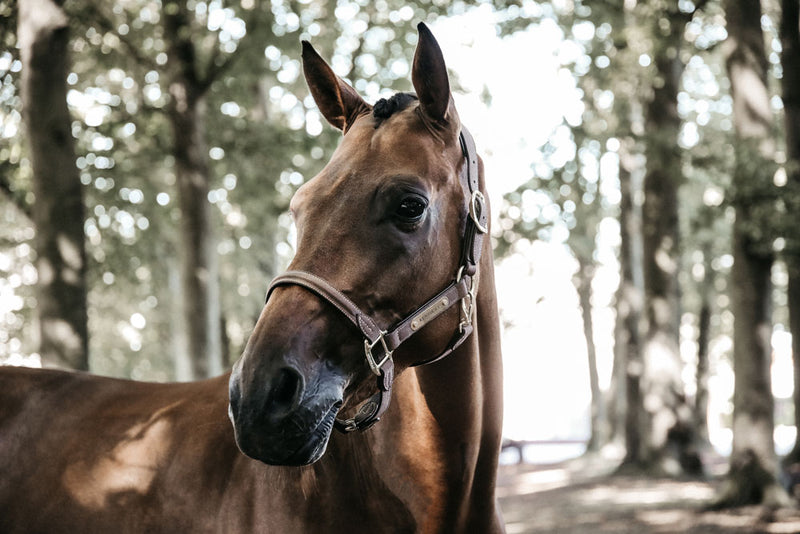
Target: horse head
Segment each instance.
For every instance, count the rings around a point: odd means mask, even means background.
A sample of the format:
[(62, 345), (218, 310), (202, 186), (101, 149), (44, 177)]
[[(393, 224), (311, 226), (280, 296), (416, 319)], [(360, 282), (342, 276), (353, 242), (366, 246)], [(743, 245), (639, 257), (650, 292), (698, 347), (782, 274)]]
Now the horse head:
[[(332, 157), (319, 174), (298, 189), (290, 204), (298, 235), (297, 251), (287, 274), (275, 280), (247, 346), (231, 374), (229, 411), (239, 448), (253, 458), (275, 465), (306, 465), (323, 456), (338, 416), (345, 417), (373, 399), (382, 407), (366, 418), (371, 425), (385, 408), (393, 374), (452, 350), (454, 335), (459, 343), (470, 331), (471, 283), (464, 281), (476, 272), (464, 273), (464, 238), (471, 215), (485, 233), (485, 209), (465, 194), (464, 175), (470, 165), (477, 185), (477, 156), (466, 160), (462, 129), (453, 101), (442, 53), (430, 30), (422, 23), (412, 69), (412, 81), (417, 95), (401, 93), (370, 106), (304, 41), (302, 54), (304, 73), (314, 99), (326, 120), (345, 134)], [(347, 430), (361, 428), (350, 418)]]

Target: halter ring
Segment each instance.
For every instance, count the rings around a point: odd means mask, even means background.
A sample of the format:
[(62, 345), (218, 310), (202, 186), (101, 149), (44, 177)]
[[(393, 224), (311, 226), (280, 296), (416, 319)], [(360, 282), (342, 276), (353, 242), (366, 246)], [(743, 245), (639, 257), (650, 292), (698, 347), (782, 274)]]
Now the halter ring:
[(462, 316), (459, 325), (459, 332), (463, 334), (466, 327), (472, 323), (475, 298), (474, 277), (470, 281), (470, 286), (467, 294), (461, 302), (461, 310)]
[[(384, 335), (385, 337), (386, 332), (382, 331), (377, 339), (373, 343), (368, 339), (364, 340), (365, 355), (370, 368), (376, 376), (380, 376), (382, 367), (391, 357), (393, 353), (388, 347)], [(372, 353), (373, 348), (380, 342), (384, 351), (384, 356), (382, 360), (376, 363), (375, 359)]]
[(480, 233), (484, 234), (488, 232), (488, 226), (480, 221), (481, 217), (484, 212), (485, 202), (485, 198), (481, 192), (482, 191), (476, 189), (472, 193), (470, 201), (469, 214), (477, 229)]

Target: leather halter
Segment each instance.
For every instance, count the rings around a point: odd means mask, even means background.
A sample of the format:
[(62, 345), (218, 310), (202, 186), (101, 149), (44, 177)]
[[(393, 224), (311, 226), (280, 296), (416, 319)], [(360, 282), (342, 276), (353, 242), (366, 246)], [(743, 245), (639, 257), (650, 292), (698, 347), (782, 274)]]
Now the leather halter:
[(475, 300), (474, 278), (477, 272), (482, 246), (483, 236), (487, 233), (488, 213), (484, 196), (479, 189), (478, 161), (473, 138), (464, 127), (460, 134), (461, 149), (466, 161), (460, 172), (460, 181), (468, 202), (468, 215), (462, 240), (462, 254), (458, 270), (453, 281), (448, 286), (409, 315), (385, 331), (344, 294), (322, 278), (311, 273), (296, 270), (288, 271), (272, 280), (267, 293), (267, 301), (277, 286), (294, 285), (302, 286), (335, 307), (357, 327), (364, 337), (365, 357), (370, 368), (377, 377), (378, 393), (363, 403), (354, 417), (346, 420), (335, 419), (335, 427), (343, 433), (367, 429), (376, 423), (389, 405), (394, 377), (394, 365), (392, 354), (400, 345), (431, 321), (455, 305), (461, 302), (461, 321), (446, 349), (442, 353), (411, 365), (416, 366), (435, 362), (450, 354), (466, 340), (473, 330), (472, 319)]

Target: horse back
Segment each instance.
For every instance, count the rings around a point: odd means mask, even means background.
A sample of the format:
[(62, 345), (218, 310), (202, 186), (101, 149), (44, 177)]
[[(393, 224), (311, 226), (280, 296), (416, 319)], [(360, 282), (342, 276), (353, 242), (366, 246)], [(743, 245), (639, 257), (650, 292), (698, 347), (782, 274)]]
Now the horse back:
[[(220, 383), (226, 377), (190, 384), (150, 384), (61, 371), (0, 367), (0, 533), (117, 532), (219, 532), (221, 502), (230, 477), (237, 476), (232, 464), (239, 458), (225, 414), (227, 401)], [(202, 492), (204, 499), (191, 498)]]

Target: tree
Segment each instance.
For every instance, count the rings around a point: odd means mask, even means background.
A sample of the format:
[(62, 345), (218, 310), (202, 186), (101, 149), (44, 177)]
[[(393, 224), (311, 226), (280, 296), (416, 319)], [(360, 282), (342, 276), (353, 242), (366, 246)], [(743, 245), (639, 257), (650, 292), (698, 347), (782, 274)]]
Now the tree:
[[(728, 354), (719, 351), (733, 333), (727, 296), (730, 250), (730, 229), (734, 220), (732, 207), (726, 202), (724, 192), (729, 189), (734, 157), (733, 138), (727, 92), (722, 81), (725, 70), (720, 44), (723, 37), (724, 13), (718, 3), (707, 3), (688, 25), (685, 36), (691, 55), (682, 78), (681, 106), (682, 128), (678, 141), (684, 152), (682, 167), (685, 179), (679, 194), (679, 212), (681, 223), (681, 305), (684, 310), (682, 321), (683, 333), (682, 344), (696, 344), (694, 374), (694, 399), (691, 403), (697, 447), (710, 448), (708, 431), (709, 413), (708, 385), (710, 376), (719, 364), (727, 365)], [(718, 413), (713, 413), (713, 424), (717, 424)], [(691, 357), (691, 353), (684, 351), (684, 358)]]
[[(800, 208), (800, 4), (795, 0), (783, 0), (780, 28), (782, 76), (781, 82), (784, 110), (786, 149), (787, 194), (784, 196), (786, 204), (786, 214), (796, 214)], [(788, 289), (789, 327), (792, 337), (792, 352), (794, 360), (794, 415), (796, 428), (800, 428), (800, 235), (796, 224), (789, 223), (785, 229), (786, 249), (784, 255), (788, 272)], [(800, 439), (797, 439), (794, 447), (785, 460), (786, 464), (800, 463)]]
[(642, 425), (640, 421), (641, 411), (637, 408), (642, 405), (641, 379), (643, 370), (642, 351), (642, 325), (644, 294), (641, 270), (641, 212), (636, 207), (634, 176), (636, 165), (629, 146), (634, 142), (629, 136), (624, 136), (620, 151), (619, 177), (620, 181), (620, 210), (619, 214), (620, 234), (620, 283), (616, 297), (617, 324), (615, 330), (615, 351), (614, 374), (618, 377), (617, 387), (624, 395), (614, 397), (623, 415), (619, 425), (615, 417), (613, 427), (622, 435), (628, 462), (642, 450)]
[(684, 29), (702, 3), (686, 13), (676, 1), (667, 3), (666, 10), (660, 1), (641, 6), (638, 15), (651, 22), (650, 31), (653, 82), (643, 103), (645, 171), (643, 186), (642, 222), (644, 303), (645, 330), (642, 342), (642, 364), (640, 391), (647, 391), (646, 398), (638, 394), (640, 405), (626, 408), (643, 410), (635, 420), (644, 425), (638, 450), (628, 448), (624, 462), (626, 467), (658, 470), (675, 474), (682, 472), (696, 474), (703, 468), (694, 447), (694, 422), (682, 378), (682, 363), (679, 349), (681, 304), (678, 280), (680, 264), (680, 230), (678, 208), (678, 192), (682, 182), (682, 154), (677, 141), (682, 121), (678, 111), (678, 94), (685, 64), (682, 52), (684, 45)]
[(777, 470), (773, 438), (774, 424), (773, 420), (774, 402), (772, 395), (770, 375), (771, 353), (771, 270), (773, 259), (769, 214), (773, 211), (775, 196), (773, 183), (775, 146), (771, 135), (773, 124), (767, 84), (767, 61), (761, 24), (761, 0), (727, 0), (725, 4), (728, 34), (726, 63), (733, 102), (733, 119), (737, 140), (736, 163), (733, 179), (733, 204), (737, 213), (733, 231), (733, 259), (731, 297), (735, 323), (733, 356), (735, 373), (733, 427), (733, 448), (726, 483), (713, 506), (718, 507), (764, 502), (773, 504), (782, 502), (786, 497), (777, 483), (774, 474)]
[[(310, 39), (334, 61), (334, 67), (373, 101), (390, 91), (411, 89), (404, 71), (413, 52), (416, 21), (430, 20), (457, 7), (393, 0), (375, 5), (344, 1), (335, 10), (323, 2), (189, 2), (189, 23), (198, 79), (209, 85), (202, 94), (204, 139), (193, 155), (204, 159), (208, 174), (207, 212), (214, 239), (210, 249), (219, 266), (220, 337), (230, 339), (221, 365), (230, 364), (241, 351), (263, 303), (261, 294), (270, 278), (285, 267), (292, 254), (288, 202), (296, 188), (318, 172), (337, 143), (337, 134), (321, 126), (319, 115), (298, 72), (300, 39)], [(158, 380), (176, 378), (176, 356), (182, 354), (181, 284), (175, 284), (181, 248), (177, 161), (169, 113), (172, 102), (170, 87), (175, 76), (166, 33), (166, 2), (138, 0), (128, 3), (64, 3), (72, 31), (69, 47), (73, 61), (67, 84), (79, 175), (84, 184), (91, 369), (101, 374)], [(33, 234), (23, 214), (32, 203), (29, 157), (13, 133), (19, 110), (16, 31), (0, 31), (0, 77), (0, 186), (5, 204), (0, 207), (0, 253), (13, 262), (0, 261), (0, 276), (31, 272), (34, 259), (27, 244)], [(35, 310), (30, 275), (24, 275), (21, 287), (13, 288), (12, 313), (0, 313), (0, 356), (27, 354), (34, 350), (29, 324)], [(16, 21), (17, 3), (0, 0), (0, 30)], [(22, 208), (5, 210), (11, 203)]]
[(44, 363), (88, 370), (88, 342), (83, 189), (76, 166), (70, 116), (66, 101), (66, 78), (68, 70), (69, 25), (60, 0), (20, 0), (18, 30), (22, 64), (22, 94), (24, 117), (33, 171), (33, 190), (35, 197), (31, 210), (36, 230), (35, 247), (37, 254), (36, 266), (38, 271), (37, 304), (40, 338), (39, 352)]
[[(599, 192), (599, 179), (600, 143), (587, 138), (584, 126), (571, 127), (571, 133), (575, 148), (573, 159), (560, 166), (550, 163), (554, 167), (551, 176), (535, 176), (516, 190), (506, 195), (506, 204), (501, 214), (502, 226), (506, 229), (498, 246), (500, 255), (509, 253), (514, 242), (521, 238), (527, 239), (548, 238), (553, 232), (567, 230), (566, 245), (578, 264), (572, 279), (578, 298), (586, 347), (588, 376), (591, 395), (590, 416), (590, 435), (586, 450), (597, 451), (603, 443), (602, 435), (605, 422), (604, 401), (599, 381), (593, 319), (593, 291), (592, 286), (597, 265), (596, 254), (596, 241), (599, 224), (609, 208)], [(523, 195), (534, 190), (542, 193), (538, 200), (548, 205), (542, 206), (523, 201)], [(557, 151), (553, 145), (547, 145), (545, 152)], [(539, 212), (538, 217), (531, 214), (534, 210)]]
[(206, 92), (216, 76), (216, 64), (208, 63), (203, 73), (198, 52), (192, 39), (193, 33), (188, 6), (184, 2), (170, 1), (164, 3), (162, 18), (167, 49), (170, 99), (167, 112), (172, 132), (172, 153), (175, 159), (175, 171), (180, 209), (180, 236), (183, 307), (182, 312), (191, 368), (190, 379), (217, 375), (222, 369), (222, 355), (219, 300), (220, 296), (218, 266), (208, 200), (210, 178), (205, 128)]
[(101, 6), (87, 7), (87, 17), (91, 24), (102, 30), (136, 69), (145, 70), (145, 81), (164, 83), (156, 94), (169, 96), (141, 106), (151, 113), (162, 114), (169, 128), (169, 134), (162, 133), (158, 118), (148, 121), (150, 128), (156, 123), (169, 148), (177, 192), (179, 224), (177, 233), (165, 236), (178, 242), (180, 282), (177, 286), (169, 273), (175, 273), (174, 253), (167, 247), (152, 259), (164, 262), (160, 282), (173, 302), (171, 309), (180, 311), (182, 326), (169, 325), (174, 349), (176, 376), (180, 379), (194, 379), (219, 374), (227, 364), (227, 354), (223, 357), (223, 329), (219, 267), (218, 240), (214, 232), (215, 223), (209, 198), (214, 174), (210, 164), (208, 134), (205, 127), (210, 88), (242, 57), (252, 60), (253, 50), (238, 45), (246, 38), (247, 43), (256, 43), (254, 25), (263, 12), (250, 4), (248, 22), (221, 8), (217, 10), (238, 34), (234, 35), (220, 28), (203, 32), (200, 26), (207, 26), (207, 12), (202, 15), (190, 10), (185, 2), (170, 1), (163, 4), (158, 15), (145, 18), (154, 24), (144, 27), (164, 41), (155, 41), (144, 31), (134, 33), (130, 28), (142, 27), (142, 17), (115, 7), (110, 14)]

